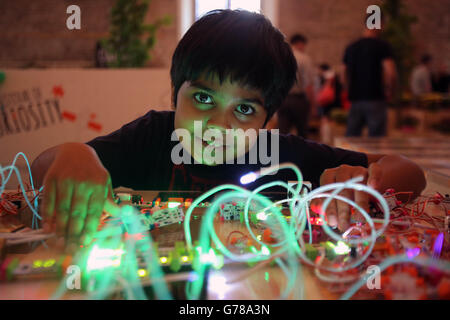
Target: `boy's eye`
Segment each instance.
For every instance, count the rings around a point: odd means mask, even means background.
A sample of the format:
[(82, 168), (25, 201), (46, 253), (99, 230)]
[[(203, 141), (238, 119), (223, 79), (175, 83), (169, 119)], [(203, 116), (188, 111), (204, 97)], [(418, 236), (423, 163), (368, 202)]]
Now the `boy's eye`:
[(239, 105), (236, 109), (239, 113), (246, 115), (250, 115), (254, 113), (255, 112), (254, 108), (248, 105), (242, 104), (243, 105)]
[(200, 93), (195, 93), (194, 96), (195, 100), (200, 103), (205, 104), (212, 104), (213, 102), (212, 97), (209, 95), (204, 93), (198, 92)]

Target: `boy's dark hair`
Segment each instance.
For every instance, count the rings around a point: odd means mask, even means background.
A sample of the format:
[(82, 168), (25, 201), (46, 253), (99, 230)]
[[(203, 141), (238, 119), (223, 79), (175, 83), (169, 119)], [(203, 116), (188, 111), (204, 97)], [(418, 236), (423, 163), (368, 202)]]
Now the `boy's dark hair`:
[(293, 45), (300, 42), (306, 44), (308, 40), (307, 39), (304, 35), (300, 34), (293, 34), (295, 35), (291, 36), (290, 43)]
[(232, 82), (236, 81), (253, 89), (259, 90), (264, 97), (264, 107), (268, 113), (267, 122), (281, 104), (295, 82), (296, 76), (297, 64), (289, 45), (285, 40), (283, 34), (270, 23), (263, 15), (239, 10), (213, 10), (194, 23), (180, 41), (173, 55), (171, 70), (171, 78), (173, 89), (173, 100), (176, 107), (177, 101), (177, 93), (184, 82), (197, 80), (204, 72), (207, 76), (217, 75), (221, 83), (228, 77)]

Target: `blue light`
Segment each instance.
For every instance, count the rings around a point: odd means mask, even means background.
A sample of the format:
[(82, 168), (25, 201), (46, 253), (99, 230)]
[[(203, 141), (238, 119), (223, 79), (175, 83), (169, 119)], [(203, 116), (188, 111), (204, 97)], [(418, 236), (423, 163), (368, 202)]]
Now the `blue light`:
[(241, 177), (240, 182), (242, 184), (247, 184), (255, 181), (258, 177), (258, 175), (256, 173), (252, 172), (249, 173)]

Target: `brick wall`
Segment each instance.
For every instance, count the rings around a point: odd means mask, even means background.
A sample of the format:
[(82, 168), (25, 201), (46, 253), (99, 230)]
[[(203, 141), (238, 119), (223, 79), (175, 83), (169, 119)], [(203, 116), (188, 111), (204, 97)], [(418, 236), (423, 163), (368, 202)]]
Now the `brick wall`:
[[(35, 67), (48, 66), (81, 67), (94, 65), (94, 50), (97, 39), (107, 36), (109, 25), (109, 11), (115, 0), (41, 0), (37, 1), (23, 0), (0, 0), (0, 67)], [(334, 66), (340, 65), (344, 49), (349, 42), (356, 39), (362, 32), (362, 20), (368, 5), (381, 3), (381, 0), (279, 0), (279, 26), (282, 32), (288, 36), (301, 31), (311, 40), (307, 49), (315, 63), (327, 62)], [(419, 21), (413, 28), (416, 44), (415, 56), (419, 56), (424, 52), (430, 52), (436, 59), (436, 65), (441, 62), (450, 63), (450, 0), (404, 0), (409, 12), (418, 16)], [(158, 32), (157, 43), (152, 54), (153, 58), (148, 66), (169, 67), (173, 51), (177, 43), (178, 18), (177, 0), (152, 0), (146, 20), (150, 22), (166, 14), (173, 16), (172, 26), (164, 27)], [(67, 31), (65, 23), (67, 17), (66, 8), (71, 4), (78, 4), (82, 11), (82, 30)]]
[[(381, 0), (279, 0), (280, 8), (279, 28), (288, 37), (297, 32), (305, 34), (310, 40), (307, 51), (316, 64), (326, 62), (338, 68), (341, 63), (343, 52), (348, 43), (358, 38), (364, 29), (362, 24), (367, 7), (372, 4), (381, 4)], [(405, 0), (404, 3), (409, 13), (418, 16), (418, 21), (412, 29), (415, 40), (416, 51), (412, 54), (418, 57), (425, 52), (432, 54), (435, 58), (436, 65), (445, 62), (450, 65), (450, 0)]]
[[(115, 0), (77, 0), (73, 1), (49, 0), (32, 1), (28, 0), (0, 0), (0, 11), (1, 15), (0, 24), (0, 67), (89, 67), (95, 65), (94, 55), (97, 40), (108, 35), (110, 10)], [(153, 59), (148, 65), (155, 66), (166, 66), (170, 64), (170, 55), (176, 45), (177, 38), (176, 0), (152, 0), (145, 20), (151, 22), (166, 14), (173, 15), (173, 22), (171, 26), (164, 27), (157, 32), (157, 43), (154, 49)], [(68, 15), (65, 8), (74, 3), (81, 8), (81, 30), (68, 30), (65, 25)]]

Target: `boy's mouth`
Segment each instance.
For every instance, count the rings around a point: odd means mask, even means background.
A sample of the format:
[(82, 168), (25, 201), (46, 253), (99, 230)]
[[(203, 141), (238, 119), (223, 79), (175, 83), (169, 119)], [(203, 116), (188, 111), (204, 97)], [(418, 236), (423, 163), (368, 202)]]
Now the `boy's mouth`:
[(195, 138), (199, 140), (202, 142), (203, 147), (206, 147), (211, 146), (215, 148), (226, 148), (230, 146), (224, 142), (226, 141), (221, 140), (217, 140), (211, 139), (213, 140), (207, 140), (197, 137)]

